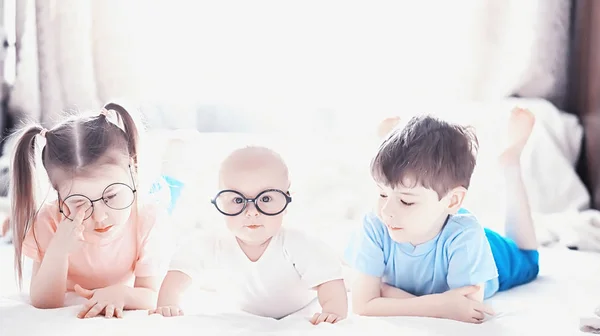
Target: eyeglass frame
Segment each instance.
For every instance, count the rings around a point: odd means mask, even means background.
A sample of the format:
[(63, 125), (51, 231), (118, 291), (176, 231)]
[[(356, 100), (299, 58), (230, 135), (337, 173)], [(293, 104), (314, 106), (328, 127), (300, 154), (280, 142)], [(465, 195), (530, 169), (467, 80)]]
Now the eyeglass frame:
[[(280, 214), (286, 210), (288, 206), (292, 201), (292, 198), (289, 191), (284, 192), (283, 190), (277, 189), (268, 189), (264, 190), (259, 193), (253, 198), (248, 198), (240, 192), (236, 190), (230, 189), (226, 189), (218, 192), (210, 201), (221, 214), (232, 217), (237, 216), (243, 213), (246, 209), (249, 202), (253, 203), (258, 212), (264, 215), (269, 216), (276, 216)], [(267, 213), (262, 210), (257, 205), (256, 200), (263, 194), (268, 192), (278, 192), (284, 195), (286, 202), (284, 206), (279, 212), (272, 214)], [(218, 207), (217, 202), (217, 197), (226, 192), (232, 192), (241, 196), (244, 200), (244, 204), (241, 210), (234, 214), (229, 214), (224, 212)]]
[[(123, 210), (131, 207), (135, 201), (137, 190), (134, 179), (132, 170), (131, 169), (131, 165), (127, 165), (129, 170), (132, 183), (132, 186), (127, 185), (126, 183), (118, 182), (112, 183), (105, 187), (100, 198), (94, 200), (82, 194), (71, 194), (61, 200), (60, 196), (58, 193), (59, 203), (59, 212), (67, 219), (73, 221), (74, 219), (68, 217), (63, 210), (63, 205), (67, 202), (65, 202), (69, 197), (78, 196), (83, 197), (90, 201), (91, 206), (92, 210), (89, 216), (87, 216), (82, 220), (86, 220), (91, 217), (94, 212), (95, 208), (94, 202), (95, 203), (103, 199), (105, 205), (111, 209), (116, 210)], [(127, 206), (123, 208), (117, 209), (110, 207), (104, 199), (104, 194), (108, 188), (115, 185), (123, 185), (129, 188), (132, 192), (134, 197), (132, 202)]]

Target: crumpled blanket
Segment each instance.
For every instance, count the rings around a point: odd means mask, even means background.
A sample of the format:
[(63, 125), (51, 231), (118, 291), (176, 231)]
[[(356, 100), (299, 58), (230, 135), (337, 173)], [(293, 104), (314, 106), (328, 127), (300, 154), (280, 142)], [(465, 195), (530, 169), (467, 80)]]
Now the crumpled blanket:
[(580, 330), (582, 331), (591, 333), (596, 334), (600, 334), (600, 306), (595, 309), (594, 313), (589, 316), (584, 316), (580, 318)]

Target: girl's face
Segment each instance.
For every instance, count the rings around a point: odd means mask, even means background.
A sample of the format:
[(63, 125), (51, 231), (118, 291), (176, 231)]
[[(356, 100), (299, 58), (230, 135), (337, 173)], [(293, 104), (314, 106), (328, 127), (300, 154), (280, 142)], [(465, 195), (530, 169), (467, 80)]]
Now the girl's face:
[(85, 228), (83, 235), (86, 242), (99, 242), (111, 237), (123, 229), (128, 222), (135, 204), (136, 196), (135, 185), (130, 167), (112, 164), (104, 164), (86, 172), (87, 174), (64, 180), (59, 186), (58, 190), (60, 207), (64, 217), (72, 219), (79, 210), (85, 210), (85, 214), (83, 224)]

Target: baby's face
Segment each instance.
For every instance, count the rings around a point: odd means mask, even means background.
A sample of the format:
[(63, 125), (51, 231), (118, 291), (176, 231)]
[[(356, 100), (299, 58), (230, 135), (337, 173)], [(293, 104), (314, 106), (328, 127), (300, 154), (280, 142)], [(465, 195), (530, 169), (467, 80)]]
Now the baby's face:
[(412, 188), (398, 187), (394, 188), (378, 185), (379, 189), (379, 196), (377, 206), (377, 212), (378, 216), (384, 223), (390, 235), (393, 240), (402, 243), (408, 242), (416, 246), (434, 238), (440, 231), (449, 213), (448, 208), (448, 203), (446, 199), (439, 200), (438, 195), (434, 190), (428, 189), (418, 185)]
[(286, 168), (276, 164), (265, 164), (261, 165), (232, 167), (221, 172), (220, 185), (221, 190), (234, 190), (239, 194), (229, 193), (220, 197), (220, 207), (229, 207), (233, 210), (228, 213), (236, 213), (233, 208), (242, 209), (243, 198), (250, 199), (256, 199), (255, 202), (248, 202), (242, 212), (234, 216), (224, 216), (227, 227), (234, 235), (247, 244), (258, 245), (262, 244), (275, 235), (281, 227), (285, 210), (275, 215), (268, 215), (258, 210), (256, 204), (266, 213), (277, 213), (285, 204), (285, 196), (277, 192), (264, 192), (270, 189), (280, 190), (284, 193), (288, 193), (289, 183)]

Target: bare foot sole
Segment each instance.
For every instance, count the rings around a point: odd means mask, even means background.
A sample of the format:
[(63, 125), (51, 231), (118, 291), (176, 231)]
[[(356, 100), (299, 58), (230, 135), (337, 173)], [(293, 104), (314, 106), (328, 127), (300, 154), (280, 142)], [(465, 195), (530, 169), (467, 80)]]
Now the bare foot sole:
[(387, 136), (400, 122), (400, 117), (390, 117), (385, 119), (380, 123), (378, 127), (377, 134), (379, 138), (383, 138)]
[(532, 112), (527, 109), (516, 107), (511, 112), (508, 123), (507, 132), (507, 147), (501, 154), (499, 160), (501, 164), (510, 164), (519, 163), (522, 152), (532, 132), (535, 122), (535, 117)]

